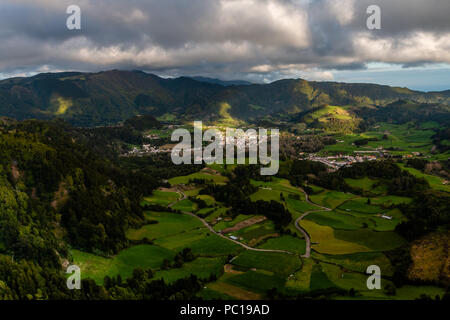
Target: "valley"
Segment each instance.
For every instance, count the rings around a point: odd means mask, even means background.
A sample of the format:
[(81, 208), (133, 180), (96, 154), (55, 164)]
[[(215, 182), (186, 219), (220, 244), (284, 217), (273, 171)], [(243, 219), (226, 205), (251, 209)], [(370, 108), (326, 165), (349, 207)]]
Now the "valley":
[[(255, 201), (259, 199), (273, 199), (290, 209), (294, 219), (287, 225), (282, 235), (269, 220), (259, 219), (251, 213), (230, 217), (224, 204), (212, 198), (199, 195), (199, 185), (187, 182), (192, 178), (176, 177), (171, 180), (171, 188), (155, 192), (153, 196), (144, 199), (149, 203), (157, 203), (178, 211), (174, 212), (146, 212), (146, 218), (153, 222), (140, 229), (130, 230), (127, 236), (134, 241), (146, 239), (152, 243), (147, 250), (160, 264), (147, 264), (144, 252), (140, 261), (135, 259), (131, 266), (150, 267), (156, 271), (155, 276), (171, 282), (193, 273), (203, 279), (214, 273), (216, 280), (206, 284), (197, 296), (208, 299), (231, 299), (262, 298), (270, 288), (291, 295), (307, 295), (312, 292), (325, 294), (331, 297), (352, 299), (408, 299), (419, 298), (421, 294), (438, 295), (442, 296), (444, 292), (440, 287), (420, 286), (400, 289), (395, 296), (384, 293), (376, 293), (365, 288), (365, 267), (371, 264), (381, 265), (383, 272), (383, 287), (392, 285), (393, 268), (392, 263), (384, 252), (391, 251), (405, 244), (405, 240), (393, 232), (397, 224), (405, 220), (405, 216), (394, 206), (403, 203), (411, 203), (411, 198), (385, 195), (382, 189), (372, 189), (371, 204), (367, 204), (367, 198), (354, 194), (341, 193), (312, 186), (316, 190), (311, 198), (300, 188), (292, 186), (288, 180), (275, 178), (270, 182), (251, 181), (259, 190), (249, 196)], [(173, 259), (175, 253), (189, 247), (196, 256), (195, 261), (186, 263), (179, 267), (161, 268), (164, 259)], [(100, 271), (104, 275), (113, 274), (113, 269), (97, 271), (94, 257), (82, 257), (78, 253), (74, 255), (74, 263), (80, 265), (88, 264), (86, 277), (97, 277), (101, 283)], [(222, 176), (204, 172), (196, 177), (218, 182)], [(194, 199), (208, 199), (207, 206), (200, 208)], [(342, 289), (349, 290), (354, 288), (356, 296), (342, 295)], [(124, 268), (113, 258), (108, 264), (113, 268)], [(125, 279), (131, 272), (123, 269), (119, 272)], [(367, 185), (363, 178), (350, 183)], [(133, 254), (134, 246), (119, 255)], [(378, 181), (372, 180), (372, 185)]]
[[(57, 109), (54, 120), (18, 120), (3, 117), (0, 129), (4, 160), (0, 168), (5, 204), (0, 220), (0, 226), (11, 230), (0, 235), (0, 260), (7, 276), (13, 272), (31, 273), (36, 279), (51, 279), (49, 273), (65, 280), (62, 267), (73, 264), (80, 267), (84, 289), (77, 293), (54, 287), (54, 281), (47, 280), (44, 292), (9, 284), (12, 297), (91, 299), (276, 299), (387, 300), (442, 299), (448, 296), (448, 254), (442, 247), (448, 240), (450, 186), (448, 132), (448, 105), (418, 99), (419, 93), (407, 93), (417, 101), (397, 99), (397, 90), (384, 88), (393, 94), (376, 105), (305, 103), (304, 110), (289, 111), (292, 105), (286, 104), (278, 110), (269, 110), (256, 101), (247, 107), (254, 111), (250, 117), (244, 105), (229, 102), (207, 103), (209, 110), (171, 109), (164, 106), (138, 109), (107, 124), (84, 119), (95, 127), (72, 126), (81, 123), (69, 113), (76, 108), (77, 99)], [(173, 131), (180, 128), (194, 133), (194, 120), (203, 121), (202, 132), (214, 128), (225, 133), (226, 129), (278, 128), (280, 145), (279, 171), (273, 176), (260, 175), (261, 165), (252, 165), (246, 153), (245, 164), (173, 164), (170, 156), (175, 143), (171, 138)], [(176, 83), (214, 91), (257, 90), (251, 83), (223, 88), (216, 84), (199, 84), (191, 79), (164, 80), (152, 78), (162, 86)], [(374, 264), (381, 268), (381, 290), (368, 290), (366, 268)], [(111, 74), (98, 73), (85, 76), (67, 74), (58, 86), (76, 86), (90, 77), (104, 77)], [(121, 81), (149, 77), (140, 73), (113, 72)], [(142, 106), (156, 102), (136, 91), (135, 103)], [(300, 86), (317, 86), (317, 90), (331, 90), (327, 85), (300, 81)], [(26, 81), (50, 81), (43, 75)]]

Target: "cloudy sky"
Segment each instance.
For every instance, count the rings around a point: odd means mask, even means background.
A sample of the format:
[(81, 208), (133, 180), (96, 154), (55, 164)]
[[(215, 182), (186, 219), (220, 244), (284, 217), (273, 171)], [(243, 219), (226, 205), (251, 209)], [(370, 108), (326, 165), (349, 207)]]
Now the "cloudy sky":
[[(410, 87), (419, 90), (439, 90), (450, 89), (450, 0), (444, 0), (51, 0), (0, 0), (0, 78), (29, 75), (41, 72), (69, 70), (92, 71), (115, 69), (138, 69), (164, 76), (199, 75), (227, 79), (241, 79), (257, 82), (268, 82), (284, 78), (302, 78), (321, 81), (368, 82)], [(66, 26), (66, 10), (69, 5), (78, 5), (81, 9), (81, 30), (68, 30)], [(366, 25), (368, 6), (376, 4), (381, 8), (381, 30), (369, 30)]]

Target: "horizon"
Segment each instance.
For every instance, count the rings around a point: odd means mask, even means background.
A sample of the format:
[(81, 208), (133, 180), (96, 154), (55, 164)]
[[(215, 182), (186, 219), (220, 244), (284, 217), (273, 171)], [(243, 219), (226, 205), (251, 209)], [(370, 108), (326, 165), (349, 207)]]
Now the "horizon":
[[(375, 85), (386, 86), (394, 88), (405, 88), (414, 91), (426, 93), (450, 91), (450, 85), (437, 90), (432, 89), (428, 90), (415, 89), (410, 87), (398, 85), (390, 85), (385, 83), (369, 82), (358, 82), (331, 80), (310, 80), (302, 78), (282, 78), (268, 82), (252, 82), (242, 79), (223, 79), (219, 77), (213, 77), (193, 75), (165, 76), (157, 73), (136, 69), (107, 69), (109, 70), (91, 71), (63, 70), (35, 73), (27, 75), (21, 75), (3, 78), (0, 75), (0, 81), (17, 78), (29, 78), (40, 75), (48, 74), (71, 73), (92, 74), (116, 71), (123, 72), (142, 72), (149, 75), (153, 75), (163, 79), (173, 79), (188, 78), (200, 82), (206, 82), (197, 78), (202, 78), (205, 80), (217, 80), (221, 82), (248, 82), (248, 84), (231, 84), (235, 86), (258, 85), (269, 85), (280, 81), (289, 80), (305, 80), (309, 82), (330, 83), (352, 84)], [(216, 84), (220, 86), (224, 84)]]

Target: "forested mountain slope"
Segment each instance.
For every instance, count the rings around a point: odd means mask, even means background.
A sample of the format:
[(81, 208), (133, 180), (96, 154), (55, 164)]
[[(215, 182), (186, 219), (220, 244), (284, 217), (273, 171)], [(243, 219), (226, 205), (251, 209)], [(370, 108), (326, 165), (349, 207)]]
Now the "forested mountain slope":
[(93, 126), (109, 124), (115, 124), (138, 114), (148, 114), (159, 116), (167, 113), (174, 114), (183, 119), (213, 120), (220, 118), (224, 108), (233, 117), (244, 119), (261, 117), (272, 114), (296, 113), (325, 105), (346, 106), (383, 106), (401, 99), (410, 100), (419, 103), (450, 104), (450, 96), (449, 91), (427, 93), (401, 88), (370, 84), (352, 84), (329, 82), (311, 82), (300, 79), (281, 80), (268, 84), (250, 84), (225, 86), (184, 77), (173, 79), (166, 79), (139, 71), (113, 71), (86, 73), (72, 72), (40, 74), (26, 78), (13, 78), (0, 81), (0, 115), (20, 119), (34, 118), (45, 119), (59, 117), (79, 126)]

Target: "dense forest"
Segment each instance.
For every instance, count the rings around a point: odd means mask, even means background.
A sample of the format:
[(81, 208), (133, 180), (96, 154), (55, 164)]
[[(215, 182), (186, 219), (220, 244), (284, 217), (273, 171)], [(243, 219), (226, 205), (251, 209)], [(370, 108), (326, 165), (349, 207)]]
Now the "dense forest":
[[(0, 130), (0, 251), (9, 256), (1, 256), (0, 285), (2, 295), (16, 298), (39, 297), (56, 298), (66, 297), (67, 289), (62, 290), (60, 285), (65, 285), (65, 281), (57, 282), (63, 277), (61, 265), (68, 256), (68, 246), (104, 255), (110, 255), (129, 245), (124, 232), (130, 226), (140, 226), (143, 222), (143, 212), (139, 202), (143, 195), (149, 194), (162, 182), (151, 175), (118, 166), (90, 148), (76, 130), (61, 121), (50, 122), (31, 120), (20, 122), (5, 119)], [(56, 285), (60, 290), (53, 290)]]

